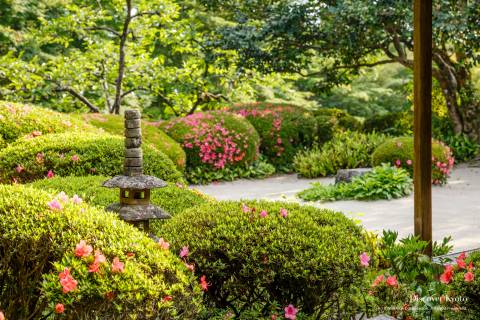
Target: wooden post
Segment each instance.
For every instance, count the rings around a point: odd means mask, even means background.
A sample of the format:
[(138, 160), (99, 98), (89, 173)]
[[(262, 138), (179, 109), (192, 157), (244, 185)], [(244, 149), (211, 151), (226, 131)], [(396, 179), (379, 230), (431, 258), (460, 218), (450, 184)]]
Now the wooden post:
[(421, 239), (430, 242), (425, 254), (432, 255), (432, 182), (431, 180), (432, 163), (431, 140), (432, 142), (431, 115), (432, 66), (432, 0), (415, 0), (414, 5), (414, 146), (415, 153), (414, 176), (414, 215), (415, 235), (421, 236)]

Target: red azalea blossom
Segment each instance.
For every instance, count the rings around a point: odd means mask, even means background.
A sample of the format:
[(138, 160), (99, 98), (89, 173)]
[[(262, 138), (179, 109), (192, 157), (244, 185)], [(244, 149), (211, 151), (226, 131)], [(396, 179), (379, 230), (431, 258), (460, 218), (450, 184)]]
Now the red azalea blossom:
[(298, 313), (298, 309), (296, 308), (291, 304), (284, 308), (285, 313), (285, 317), (286, 319), (295, 320), (296, 318), (296, 314)]
[(206, 276), (204, 275), (202, 275), (200, 279), (200, 285), (203, 291), (208, 291), (208, 287), (211, 286), (207, 283), (206, 278)]
[(453, 266), (449, 265), (446, 265), (444, 269), (444, 271), (440, 277), (440, 282), (446, 284), (450, 283), (453, 277)]
[(166, 296), (161, 300), (164, 302), (168, 302), (172, 300), (172, 297), (168, 295)]
[(462, 252), (456, 259), (457, 265), (459, 269), (465, 269), (466, 267), (466, 262), (463, 260), (467, 257), (466, 256), (465, 252)]
[(378, 276), (377, 276), (375, 280), (373, 282), (371, 286), (371, 287), (375, 287), (378, 286), (382, 281), (383, 283), (384, 278), (385, 278), (383, 274)]
[(124, 272), (124, 263), (120, 262), (119, 258), (117, 257), (116, 256), (113, 260), (111, 268), (112, 268), (112, 273), (120, 273)]
[(89, 265), (88, 270), (89, 273), (95, 273), (99, 271), (100, 265), (99, 263), (95, 262), (93, 262), (93, 263)]
[(465, 273), (464, 277), (464, 281), (467, 282), (472, 282), (474, 279), (474, 275), (473, 273), (469, 271), (470, 272)]
[(5, 320), (5, 317), (3, 312), (1, 310), (0, 312), (0, 320)]
[(389, 276), (388, 278), (387, 276), (386, 283), (387, 285), (393, 287), (397, 287), (398, 285), (397, 277), (395, 276)]
[(79, 156), (75, 154), (75, 155), (72, 156), (71, 159), (73, 162), (76, 162), (80, 160)]
[(52, 170), (49, 170), (47, 173), (46, 177), (49, 179), (53, 178), (55, 175)]
[(93, 250), (92, 246), (88, 245), (87, 245), (85, 240), (81, 240), (76, 246), (75, 251), (75, 256), (80, 257), (85, 257), (89, 256), (92, 252)]
[(277, 316), (275, 314), (271, 316), (271, 320), (276, 320), (277, 318)]
[(60, 314), (64, 312), (64, 305), (60, 303), (57, 303), (55, 306), (55, 313)]
[(64, 271), (60, 272), (59, 275), (60, 283), (62, 287), (63, 291), (63, 293), (67, 293), (76, 289), (78, 282), (72, 277), (68, 268), (64, 268)]
[(110, 301), (114, 299), (115, 295), (113, 291), (110, 291), (106, 293), (105, 296), (109, 301), (110, 299)]

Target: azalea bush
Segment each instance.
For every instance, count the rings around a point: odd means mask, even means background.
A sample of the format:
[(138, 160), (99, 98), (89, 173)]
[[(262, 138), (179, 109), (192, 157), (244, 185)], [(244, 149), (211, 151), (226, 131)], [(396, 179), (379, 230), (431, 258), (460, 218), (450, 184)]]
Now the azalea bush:
[(228, 168), (249, 165), (259, 157), (259, 137), (253, 126), (241, 117), (227, 112), (219, 111), (202, 112), (164, 122), (160, 126), (165, 132), (182, 145), (187, 155), (187, 171), (194, 170), (198, 168), (207, 171), (218, 171)]
[(375, 167), (372, 171), (360, 176), (353, 177), (352, 181), (348, 183), (342, 183), (331, 185), (324, 185), (320, 183), (313, 183), (312, 187), (297, 194), (302, 199), (308, 201), (364, 200), (395, 199), (409, 195), (413, 189), (413, 181), (406, 170), (387, 165), (384, 165), (379, 167)]
[[(142, 135), (143, 143), (150, 144), (167, 155), (175, 164), (180, 171), (185, 170), (186, 160), (186, 155), (179, 143), (172, 139), (168, 135), (158, 128), (157, 124), (147, 122), (143, 120), (141, 124), (142, 128)], [(82, 121), (101, 129), (109, 133), (124, 136), (124, 117), (118, 115), (96, 114), (83, 114), (81, 117)]]
[[(379, 165), (383, 163), (387, 163), (399, 167), (406, 169), (413, 177), (414, 155), (414, 142), (412, 137), (399, 137), (397, 138), (392, 138), (377, 147), (372, 155), (372, 161), (373, 165)], [(432, 184), (445, 184), (454, 165), (455, 160), (453, 156), (450, 148), (440, 141), (432, 140)]]
[(277, 169), (285, 171), (291, 171), (292, 160), (297, 151), (311, 146), (314, 142), (316, 135), (316, 123), (312, 113), (301, 107), (287, 104), (255, 103), (248, 104), (240, 104), (230, 107), (229, 110), (238, 114), (246, 118), (255, 128), (258, 132), (261, 138), (261, 152)]
[(10, 143), (24, 136), (30, 137), (34, 137), (51, 133), (59, 133), (69, 131), (97, 131), (94, 127), (84, 124), (80, 121), (68, 115), (60, 113), (41, 107), (10, 102), (0, 101), (0, 141), (4, 140), (4, 143)]
[(113, 214), (86, 205), (77, 194), (71, 197), (63, 193), (52, 195), (33, 188), (18, 186), (0, 186), (0, 276), (2, 283), (0, 290), (1, 307), (7, 319), (46, 318), (91, 319), (95, 318), (114, 319), (126, 318), (195, 319), (202, 307), (199, 282), (178, 258), (131, 225), (124, 223)]
[(457, 313), (455, 318), (459, 319), (472, 320), (480, 318), (480, 255), (478, 252), (474, 252), (469, 256), (465, 258), (465, 263), (458, 264), (458, 258), (457, 261), (457, 268), (453, 267), (446, 270), (448, 272), (444, 276), (444, 280), (451, 280), (451, 283), (449, 287), (451, 296), (463, 298), (458, 302), (458, 307), (462, 308), (461, 313)]
[(325, 315), (333, 311), (332, 305), (342, 300), (342, 292), (359, 281), (362, 276), (361, 267), (358, 262), (358, 255), (364, 250), (365, 244), (361, 228), (340, 213), (281, 202), (216, 202), (195, 207), (175, 216), (164, 224), (161, 231), (162, 237), (170, 243), (172, 250), (178, 252), (187, 264), (191, 265), (196, 275), (205, 277), (207, 304), (212, 309), (225, 309), (238, 318), (249, 319), (284, 315), (290, 304), (296, 311), (290, 309), (291, 313), (302, 313), (306, 315)]
[[(22, 139), (12, 144), (0, 151), (0, 181), (7, 182), (27, 182), (47, 177), (60, 176), (67, 176), (102, 175), (111, 176), (123, 174), (124, 150), (124, 138), (107, 134), (64, 133), (62, 134), (51, 134), (29, 139)], [(176, 168), (172, 161), (162, 152), (149, 145), (143, 145), (144, 173), (158, 177), (167, 181), (182, 181), (182, 175)]]
[(371, 160), (371, 155), (375, 149), (387, 139), (386, 135), (373, 133), (369, 134), (364, 134), (359, 132), (342, 131), (335, 133), (332, 140), (326, 143), (320, 147), (316, 147), (308, 151), (300, 152), (295, 156), (294, 161), (295, 171), (307, 178), (314, 178), (336, 174), (339, 169), (351, 168), (370, 167), (372, 163)]

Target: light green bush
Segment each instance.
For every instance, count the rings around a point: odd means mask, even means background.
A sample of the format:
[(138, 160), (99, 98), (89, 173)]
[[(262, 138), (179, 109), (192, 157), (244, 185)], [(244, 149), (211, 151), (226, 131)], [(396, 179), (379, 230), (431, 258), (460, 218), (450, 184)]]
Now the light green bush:
[(294, 162), (295, 171), (301, 175), (308, 178), (313, 178), (331, 175), (336, 173), (338, 169), (367, 167), (371, 167), (371, 155), (377, 146), (384, 142), (387, 138), (385, 135), (372, 133), (367, 134), (345, 131), (347, 132), (337, 132), (332, 140), (326, 143), (322, 147), (298, 153), (295, 157)]
[[(14, 180), (18, 182), (28, 182), (45, 177), (50, 169), (54, 175), (63, 176), (70, 176), (99, 175), (112, 176), (123, 173), (124, 149), (124, 141), (123, 137), (106, 134), (94, 134), (84, 133), (80, 135), (76, 133), (65, 133), (61, 134), (50, 134), (30, 139), (22, 139), (12, 144), (0, 151), (0, 180), (4, 182), (10, 182)], [(149, 145), (143, 145), (144, 163), (144, 170), (145, 174), (156, 176), (167, 181), (182, 181), (182, 176), (173, 163), (165, 154)]]
[[(164, 153), (176, 164), (177, 168), (181, 171), (185, 170), (186, 158), (185, 153), (179, 144), (156, 126), (146, 121), (142, 121), (142, 134), (143, 142), (151, 144), (156, 148)], [(83, 114), (81, 117), (83, 121), (88, 123), (95, 127), (100, 128), (109, 133), (124, 136), (124, 117), (117, 115), (95, 114)]]
[(375, 167), (373, 171), (361, 176), (354, 177), (350, 183), (342, 183), (331, 185), (324, 185), (317, 183), (312, 184), (312, 187), (299, 193), (298, 196), (302, 199), (308, 201), (317, 201), (355, 200), (364, 200), (393, 199), (403, 197), (410, 194), (413, 188), (413, 182), (409, 174), (406, 170), (386, 165), (379, 167)]
[[(0, 300), (7, 319), (43, 318), (47, 316), (53, 319), (124, 319), (128, 318), (143, 319), (195, 319), (201, 308), (200, 290), (191, 274), (179, 259), (168, 251), (162, 249), (142, 232), (118, 219), (114, 215), (84, 204), (76, 204), (70, 199), (59, 196), (53, 200), (53, 196), (37, 189), (23, 186), (9, 186), (1, 185), (0, 190), (0, 269)], [(76, 245), (82, 240), (103, 253), (107, 261), (100, 264), (99, 272), (88, 272), (93, 261), (93, 252), (86, 257), (75, 256)], [(67, 267), (77, 284), (73, 291), (64, 293), (58, 276)], [(112, 262), (116, 256), (124, 265), (124, 272), (113, 273)], [(54, 313), (55, 307), (59, 302), (66, 308), (63, 314)], [(167, 302), (164, 297), (172, 297)], [(60, 209), (55, 209), (54, 202)]]
[[(213, 307), (222, 309), (227, 308), (238, 318), (247, 319), (246, 314), (250, 314), (250, 319), (269, 318), (273, 314), (289, 304), (295, 305), (303, 314), (314, 314), (324, 308), (322, 315), (328, 315), (330, 303), (334, 303), (340, 299), (340, 292), (356, 282), (363, 274), (357, 257), (363, 252), (365, 245), (361, 228), (340, 213), (281, 202), (262, 202), (218, 202), (201, 205), (177, 215), (165, 223), (162, 229), (162, 236), (170, 242), (174, 251), (178, 252), (184, 247), (188, 247), (190, 253), (184, 260), (195, 266), (195, 273), (199, 276), (205, 275), (208, 284), (207, 303)], [(254, 317), (252, 311), (259, 311)]]

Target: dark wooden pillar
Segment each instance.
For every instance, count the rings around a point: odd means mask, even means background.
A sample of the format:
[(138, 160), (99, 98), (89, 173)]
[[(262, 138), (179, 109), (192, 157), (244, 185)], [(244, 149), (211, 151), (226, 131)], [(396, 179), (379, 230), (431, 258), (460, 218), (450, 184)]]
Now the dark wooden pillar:
[(414, 134), (415, 154), (414, 177), (414, 213), (415, 235), (420, 236), (424, 240), (429, 242), (429, 246), (426, 253), (431, 256), (432, 252), (432, 183), (431, 179), (432, 163), (431, 141), (432, 137), (431, 120), (431, 101), (432, 79), (432, 0), (415, 0), (414, 5)]

